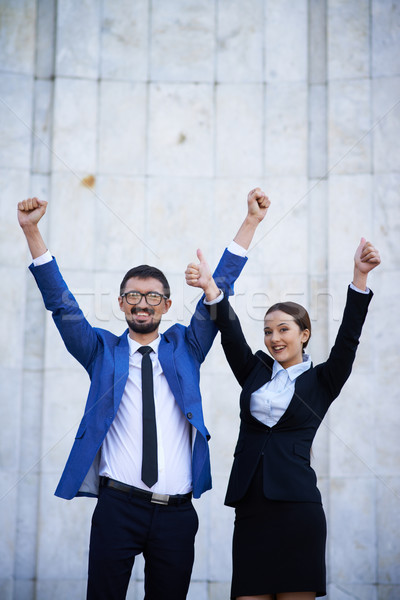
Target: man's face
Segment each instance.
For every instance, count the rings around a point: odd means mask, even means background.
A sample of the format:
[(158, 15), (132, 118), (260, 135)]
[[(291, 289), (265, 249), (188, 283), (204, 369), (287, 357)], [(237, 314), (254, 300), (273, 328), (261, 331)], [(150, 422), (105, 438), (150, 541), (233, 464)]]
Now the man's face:
[[(163, 314), (167, 313), (171, 305), (171, 300), (162, 297), (160, 304), (154, 306), (147, 303), (145, 297), (141, 298), (139, 303), (133, 305), (128, 303), (126, 296), (120, 296), (118, 300), (121, 311), (125, 314), (126, 321), (131, 331), (140, 334), (152, 333), (158, 329)], [(154, 278), (149, 278), (143, 279), (136, 277), (131, 277), (126, 283), (124, 293), (135, 292), (139, 292), (143, 294), (150, 292), (156, 292), (164, 296), (164, 289), (162, 283)]]

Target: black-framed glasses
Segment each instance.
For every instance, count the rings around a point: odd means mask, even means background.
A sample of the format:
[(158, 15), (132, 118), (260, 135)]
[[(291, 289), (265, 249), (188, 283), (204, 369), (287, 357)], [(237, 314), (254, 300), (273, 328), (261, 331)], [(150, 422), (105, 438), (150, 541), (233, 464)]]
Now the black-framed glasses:
[(151, 306), (156, 306), (161, 303), (162, 299), (168, 299), (167, 296), (160, 293), (151, 291), (143, 294), (137, 291), (129, 291), (121, 294), (122, 299), (124, 296), (128, 304), (133, 305), (138, 305), (141, 301), (142, 297), (144, 297), (147, 304)]

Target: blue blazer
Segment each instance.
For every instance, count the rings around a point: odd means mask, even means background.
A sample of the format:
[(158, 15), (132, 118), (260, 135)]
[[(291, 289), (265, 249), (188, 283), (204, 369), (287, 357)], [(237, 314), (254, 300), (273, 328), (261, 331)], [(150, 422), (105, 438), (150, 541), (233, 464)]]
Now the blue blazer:
[[(129, 347), (127, 337), (128, 329), (119, 337), (106, 330), (92, 327), (86, 319), (62, 277), (55, 259), (43, 265), (29, 267), (34, 276), (43, 297), (46, 308), (51, 311), (55, 323), (69, 352), (79, 361), (89, 374), (91, 383), (84, 414), (63, 473), (55, 493), (59, 497), (70, 499), (76, 496), (97, 496), (99, 484), (99, 462), (101, 446), (118, 410), (129, 371)], [(192, 454), (192, 474), (193, 494), (196, 499), (205, 491), (211, 488), (211, 478), (208, 442), (210, 436), (204, 423), (199, 383), (200, 366), (211, 346), (217, 332), (217, 328), (201, 299), (198, 303), (194, 314), (188, 327), (176, 323), (162, 334), (159, 349), (159, 359), (171, 390), (181, 410), (196, 431)], [(227, 296), (233, 294), (233, 285), (247, 260), (225, 250), (213, 277)]]

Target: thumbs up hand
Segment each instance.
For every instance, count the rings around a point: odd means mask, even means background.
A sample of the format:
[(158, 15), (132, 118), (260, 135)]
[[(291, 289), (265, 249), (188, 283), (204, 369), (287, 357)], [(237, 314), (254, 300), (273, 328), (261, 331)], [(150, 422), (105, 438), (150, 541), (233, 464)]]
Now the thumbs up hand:
[(213, 300), (218, 297), (221, 293), (212, 276), (210, 268), (201, 250), (197, 249), (197, 256), (199, 261), (197, 264), (193, 262), (188, 264), (185, 274), (186, 283), (190, 286), (203, 289), (206, 296), (206, 300), (209, 301)]
[(202, 288), (204, 290), (212, 279), (212, 275), (208, 264), (201, 250), (199, 248), (197, 251), (197, 256), (199, 261), (198, 265), (193, 262), (188, 264), (185, 274), (186, 282), (189, 286)]

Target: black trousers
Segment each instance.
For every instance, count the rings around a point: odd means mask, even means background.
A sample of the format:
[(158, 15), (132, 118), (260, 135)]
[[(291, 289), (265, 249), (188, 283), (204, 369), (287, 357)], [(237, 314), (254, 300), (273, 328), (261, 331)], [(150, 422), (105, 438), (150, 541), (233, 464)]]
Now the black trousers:
[(188, 591), (194, 558), (194, 540), (198, 527), (198, 519), (197, 514), (190, 500), (177, 506), (152, 504), (149, 500), (131, 496), (126, 493), (103, 486), (100, 490), (99, 499), (93, 514), (90, 542), (87, 600), (125, 600), (135, 557), (142, 552), (145, 560), (145, 600), (185, 600)]

